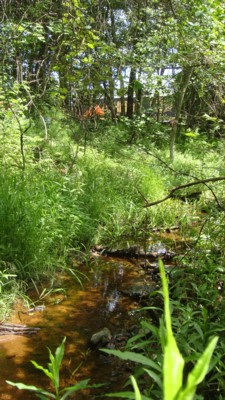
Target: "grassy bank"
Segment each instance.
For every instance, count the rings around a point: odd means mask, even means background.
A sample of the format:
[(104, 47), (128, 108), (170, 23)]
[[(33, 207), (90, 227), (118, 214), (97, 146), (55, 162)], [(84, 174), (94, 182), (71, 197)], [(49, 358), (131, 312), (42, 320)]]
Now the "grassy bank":
[[(136, 141), (131, 147), (128, 139), (130, 134), (129, 129), (123, 125), (89, 126), (85, 132), (83, 127), (65, 120), (63, 113), (54, 117), (50, 115), (47, 136), (40, 124), (35, 122), (24, 136), (23, 158), (21, 152), (21, 140), (16, 124), (9, 129), (9, 121), (5, 118), (2, 132), (3, 148), (1, 158), (0, 181), (0, 231), (1, 239), (0, 254), (2, 281), (1, 299), (3, 303), (6, 295), (10, 296), (16, 285), (19, 290), (27, 285), (37, 282), (45, 276), (54, 275), (55, 271), (66, 266), (71, 251), (87, 252), (94, 244), (111, 245), (125, 239), (143, 240), (153, 227), (179, 225), (185, 236), (189, 235), (189, 226), (203, 208), (216, 211), (205, 225), (203, 234), (198, 242), (200, 249), (221, 247), (223, 238), (220, 227), (223, 221), (217, 211), (216, 197), (218, 201), (223, 202), (221, 185), (213, 186), (212, 191), (208, 186), (198, 185), (199, 195), (197, 201), (185, 201), (185, 196), (190, 194), (190, 190), (184, 191), (176, 197), (149, 208), (144, 208), (145, 204), (162, 198), (174, 187), (190, 181), (207, 177), (209, 170), (212, 177), (223, 174), (222, 158), (215, 157), (222, 152), (221, 146), (200, 149), (197, 143), (187, 143), (182, 150), (177, 151), (174, 163), (170, 163), (168, 149), (164, 146), (157, 147), (145, 136), (145, 142)], [(216, 235), (211, 223), (217, 224)]]

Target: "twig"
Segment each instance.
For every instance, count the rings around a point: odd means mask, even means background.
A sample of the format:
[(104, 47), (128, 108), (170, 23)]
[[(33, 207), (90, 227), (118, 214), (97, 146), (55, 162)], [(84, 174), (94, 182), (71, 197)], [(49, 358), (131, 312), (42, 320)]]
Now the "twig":
[(11, 334), (16, 335), (21, 335), (32, 334), (36, 333), (41, 329), (38, 327), (28, 327), (25, 325), (16, 324), (6, 323), (0, 323), (0, 335), (7, 335)]

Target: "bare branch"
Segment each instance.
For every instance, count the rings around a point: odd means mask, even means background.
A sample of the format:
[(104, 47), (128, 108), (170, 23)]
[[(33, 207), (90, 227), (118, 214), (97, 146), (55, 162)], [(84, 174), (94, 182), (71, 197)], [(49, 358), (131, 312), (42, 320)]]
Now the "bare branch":
[[(212, 194), (217, 204), (220, 209), (223, 209), (214, 191), (206, 182), (202, 182), (202, 180), (196, 176), (192, 174), (180, 171), (178, 172), (162, 159), (158, 156), (147, 150), (145, 150), (146, 153), (155, 158), (168, 169), (176, 175), (181, 175), (186, 176), (192, 178), (197, 181), (201, 181), (201, 183), (203, 183)], [(144, 198), (143, 194), (141, 194), (143, 198)], [(146, 202), (147, 202), (146, 198), (145, 201)]]
[(181, 189), (182, 189), (196, 185), (203, 184), (205, 184), (209, 182), (214, 182), (221, 181), (225, 180), (225, 179), (224, 175), (223, 177), (213, 177), (196, 181), (187, 183), (176, 187), (172, 189), (168, 195), (162, 199), (151, 202), (144, 205), (145, 208), (153, 206), (161, 203), (172, 197), (175, 192)]

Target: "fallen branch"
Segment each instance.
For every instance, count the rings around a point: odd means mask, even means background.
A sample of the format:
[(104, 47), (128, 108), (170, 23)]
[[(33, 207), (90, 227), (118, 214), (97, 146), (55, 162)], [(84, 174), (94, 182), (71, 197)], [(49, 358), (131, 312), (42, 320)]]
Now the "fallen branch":
[(29, 335), (37, 333), (40, 329), (39, 327), (27, 327), (26, 325), (16, 324), (4, 323), (0, 323), (0, 335)]
[(151, 202), (144, 205), (145, 208), (153, 206), (161, 203), (172, 197), (175, 192), (181, 189), (187, 188), (192, 186), (201, 184), (205, 184), (209, 182), (214, 182), (221, 181), (225, 180), (225, 177), (213, 177), (211, 178), (203, 179), (178, 186), (172, 189), (168, 195), (162, 199)]

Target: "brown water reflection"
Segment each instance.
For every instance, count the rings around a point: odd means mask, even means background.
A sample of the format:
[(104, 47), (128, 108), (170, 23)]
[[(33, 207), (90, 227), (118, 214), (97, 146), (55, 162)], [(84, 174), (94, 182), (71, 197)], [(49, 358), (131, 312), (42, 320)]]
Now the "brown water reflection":
[[(120, 291), (123, 286), (134, 280), (138, 274), (138, 268), (130, 262), (124, 260), (104, 259), (99, 258), (87, 270), (83, 270), (88, 276), (89, 281), (85, 279), (83, 289), (73, 278), (66, 276), (60, 278), (60, 285), (66, 289), (66, 296), (60, 304), (52, 303), (53, 297), (47, 302), (45, 310), (29, 314), (18, 313), (20, 306), (18, 306), (13, 319), (13, 323), (22, 323), (31, 326), (41, 326), (41, 331), (30, 337), (13, 335), (0, 337), (0, 400), (33, 400), (36, 396), (25, 391), (20, 391), (6, 384), (4, 380), (18, 381), (50, 389), (48, 381), (40, 371), (35, 369), (30, 362), (31, 358), (45, 367), (48, 361), (48, 354), (46, 347), (52, 348), (53, 353), (65, 335), (67, 338), (62, 373), (62, 386), (68, 386), (86, 378), (91, 378), (91, 383), (110, 382), (105, 390), (121, 390), (122, 384), (130, 373), (119, 360), (108, 358), (95, 349), (90, 349), (89, 342), (92, 334), (107, 326), (113, 335), (123, 330), (127, 330), (136, 322), (133, 311), (139, 305), (129, 298), (122, 296)], [(85, 399), (95, 399), (94, 391), (88, 391), (82, 394), (76, 393), (76, 400)], [(56, 295), (56, 299), (62, 299), (62, 294)]]

